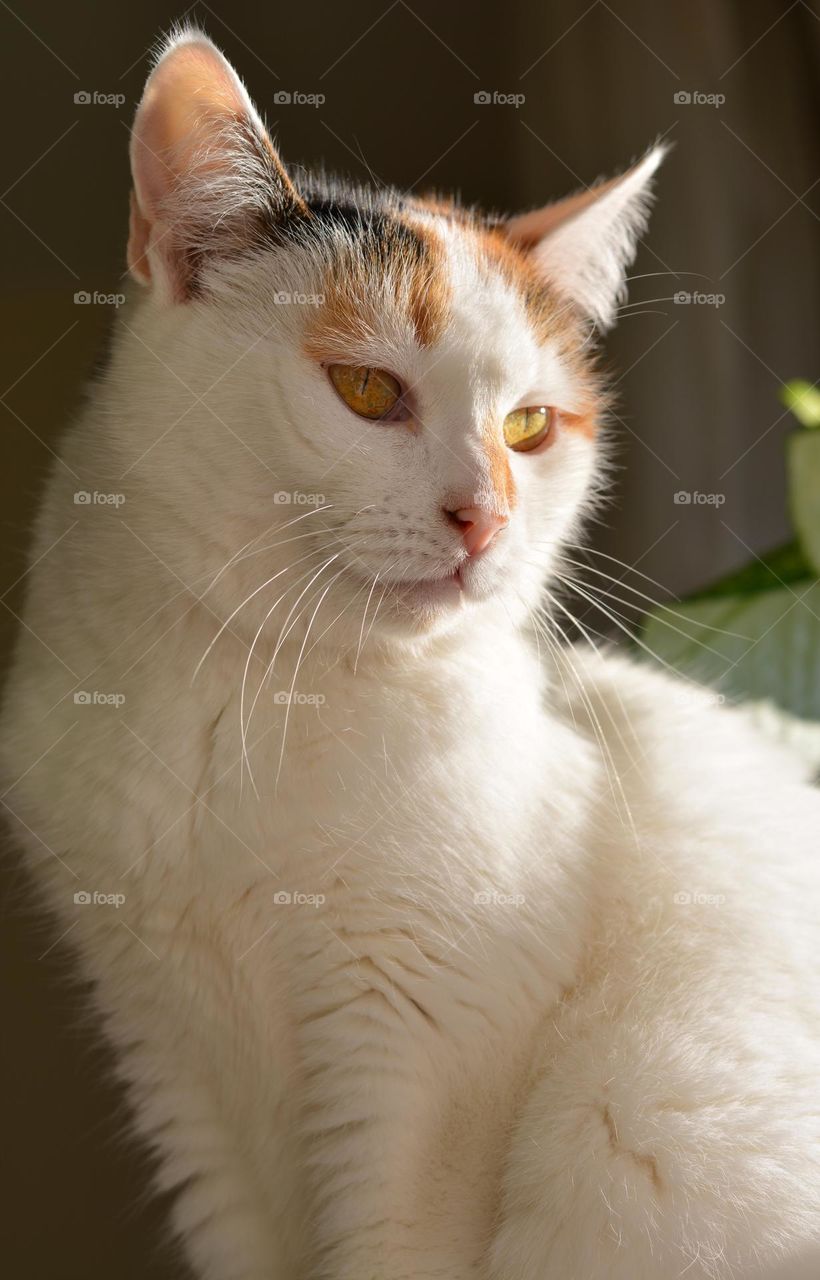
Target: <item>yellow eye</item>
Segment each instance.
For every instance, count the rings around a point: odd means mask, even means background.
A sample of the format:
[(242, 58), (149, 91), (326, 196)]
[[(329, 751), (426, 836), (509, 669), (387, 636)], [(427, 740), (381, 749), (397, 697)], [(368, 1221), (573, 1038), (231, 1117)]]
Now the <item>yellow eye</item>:
[(358, 415), (371, 420), (385, 418), (400, 400), (401, 386), (397, 379), (387, 371), (370, 367), (333, 364), (328, 367), (328, 374), (339, 396)]
[(505, 442), (511, 449), (524, 452), (533, 450), (548, 436), (552, 423), (552, 411), (546, 406), (518, 409), (508, 414), (504, 421), (503, 428)]

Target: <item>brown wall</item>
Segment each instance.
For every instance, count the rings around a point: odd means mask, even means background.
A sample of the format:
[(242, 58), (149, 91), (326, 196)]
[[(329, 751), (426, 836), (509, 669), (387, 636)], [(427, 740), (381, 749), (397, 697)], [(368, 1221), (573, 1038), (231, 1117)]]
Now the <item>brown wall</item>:
[[(244, 75), (291, 162), (320, 160), (361, 178), (369, 167), (380, 179), (406, 186), (458, 188), (465, 199), (506, 209), (531, 205), (619, 167), (661, 134), (678, 144), (661, 178), (658, 209), (635, 273), (678, 271), (635, 281), (632, 299), (667, 298), (680, 288), (725, 293), (721, 309), (646, 301), (608, 343), (621, 394), (617, 502), (597, 543), (675, 589), (689, 588), (786, 536), (778, 382), (790, 376), (820, 376), (820, 131), (820, 5), (763, 0), (508, 1), (498, 6), (428, 0), (283, 5), (216, 1), (195, 11)], [(31, 517), (56, 439), (100, 351), (109, 317), (103, 307), (74, 305), (76, 290), (116, 292), (123, 268), (128, 183), (126, 131), (145, 75), (149, 46), (180, 12), (162, 3), (79, 5), (33, 0), (0, 8), (3, 58), (3, 270), (0, 279), (4, 403), (3, 532), (3, 636), (8, 643), (16, 624)], [(107, 1059), (83, 1019), (81, 993), (67, 981), (67, 955), (55, 939), (29, 903), (24, 880), (11, 863), (3, 899), (8, 922), (3, 945), (6, 1045), (0, 1082), (7, 1177), (0, 1254), (10, 1275), (60, 1280), (181, 1276), (172, 1254), (159, 1249), (159, 1207), (145, 1201), (145, 1161), (125, 1142), (121, 1098), (109, 1079)], [(725, 493), (722, 509), (677, 508), (671, 499), (677, 489)], [(326, 93), (322, 109), (273, 105), (279, 88)], [(521, 107), (475, 105), (480, 89), (525, 94)], [(74, 104), (80, 90), (125, 94), (123, 107)], [(725, 94), (721, 107), (675, 103), (676, 91)]]

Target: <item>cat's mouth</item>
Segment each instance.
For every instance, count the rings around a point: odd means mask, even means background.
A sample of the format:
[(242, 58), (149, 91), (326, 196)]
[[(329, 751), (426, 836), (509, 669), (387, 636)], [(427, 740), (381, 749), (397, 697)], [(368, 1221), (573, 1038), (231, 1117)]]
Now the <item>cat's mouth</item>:
[(378, 614), (386, 622), (403, 620), (410, 623), (413, 629), (425, 629), (456, 615), (470, 606), (486, 600), (496, 593), (498, 583), (489, 579), (485, 572), (476, 572), (476, 566), (464, 559), (457, 567), (434, 576), (414, 578), (378, 578), (375, 585), (370, 579), (372, 592), (380, 601)]
[(477, 572), (470, 561), (466, 560), (448, 573), (424, 578), (392, 580), (388, 582), (386, 598), (390, 600), (396, 612), (410, 614), (422, 619), (442, 616), (465, 608), (472, 603), (479, 603), (494, 594), (497, 584), (488, 580), (485, 573)]
[(464, 604), (466, 594), (464, 577), (460, 568), (444, 577), (430, 578), (398, 582), (392, 585), (392, 592), (398, 604), (424, 611), (437, 608), (460, 607)]

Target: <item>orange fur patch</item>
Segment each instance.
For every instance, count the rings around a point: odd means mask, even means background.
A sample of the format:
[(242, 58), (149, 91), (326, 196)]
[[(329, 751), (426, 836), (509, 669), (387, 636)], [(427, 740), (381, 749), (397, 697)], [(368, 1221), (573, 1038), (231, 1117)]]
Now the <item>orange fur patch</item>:
[(498, 427), (494, 424), (485, 434), (486, 443), (486, 455), (489, 463), (490, 480), (495, 498), (496, 510), (501, 513), (511, 512), (517, 504), (517, 491), (509, 460), (509, 451), (502, 441), (498, 439)]
[(602, 396), (600, 401), (592, 406), (585, 412), (574, 414), (563, 412), (559, 413), (559, 426), (570, 430), (588, 439), (592, 439), (596, 436), (599, 424), (599, 419), (605, 408)]
[(433, 345), (445, 328), (448, 316), (449, 292), (443, 248), (436, 234), (420, 220), (397, 213), (379, 228), (373, 228), (362, 242), (341, 248), (339, 255), (325, 273), (322, 290), (324, 301), (312, 318), (305, 340), (305, 350), (314, 358), (342, 357), (360, 347), (362, 332), (380, 333), (384, 326), (385, 294), (392, 293), (399, 306), (405, 306), (417, 342), (424, 348)]
[(441, 335), (447, 323), (450, 293), (445, 266), (445, 257), (441, 241), (429, 227), (419, 220), (405, 216), (403, 220), (424, 246), (423, 260), (414, 268), (409, 284), (409, 299), (411, 316), (417, 339), (422, 347), (430, 347)]
[(563, 332), (577, 330), (577, 319), (571, 307), (548, 286), (529, 257), (514, 246), (501, 229), (474, 229), (473, 234), (479, 262), (486, 270), (498, 273), (519, 295), (530, 323), (540, 344), (553, 340)]

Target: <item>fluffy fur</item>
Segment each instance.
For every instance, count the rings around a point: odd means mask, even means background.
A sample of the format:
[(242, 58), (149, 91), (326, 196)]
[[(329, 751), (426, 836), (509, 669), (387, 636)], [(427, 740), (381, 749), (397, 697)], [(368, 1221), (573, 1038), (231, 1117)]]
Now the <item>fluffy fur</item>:
[[(131, 267), (140, 284), (119, 324), (110, 363), (65, 442), (39, 520), (22, 631), (2, 717), (7, 803), (59, 931), (68, 930), (129, 1084), (138, 1133), (158, 1152), (161, 1186), (176, 1189), (174, 1224), (202, 1280), (691, 1280), (816, 1275), (820, 1222), (817, 798), (796, 759), (755, 736), (735, 712), (680, 697), (675, 681), (615, 657), (533, 643), (530, 619), (600, 477), (602, 396), (590, 349), (590, 322), (609, 323), (644, 216), (657, 153), (591, 195), (508, 223), (390, 193), (361, 193), (288, 178), (233, 72), (205, 38), (192, 31), (170, 41), (152, 75), (135, 127)], [(409, 424), (358, 420), (332, 391), (323, 365), (334, 360), (389, 369), (409, 388)], [(499, 425), (513, 408), (545, 404), (556, 412), (548, 447), (524, 455), (504, 450)], [(509, 521), (483, 556), (467, 558), (449, 512), (480, 505)], [(126, 895), (120, 907), (74, 900), (77, 892)], [(77, 489), (125, 500), (74, 504)]]

